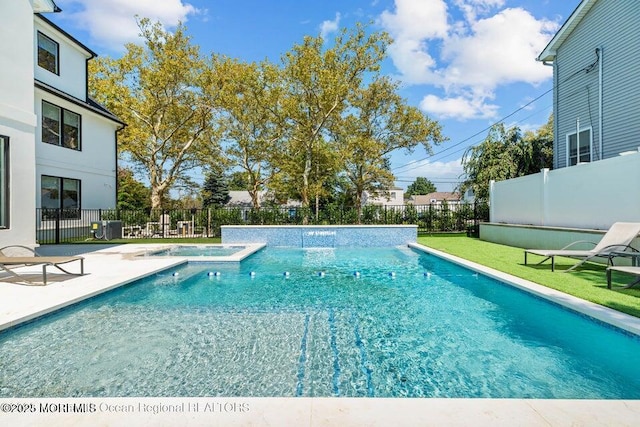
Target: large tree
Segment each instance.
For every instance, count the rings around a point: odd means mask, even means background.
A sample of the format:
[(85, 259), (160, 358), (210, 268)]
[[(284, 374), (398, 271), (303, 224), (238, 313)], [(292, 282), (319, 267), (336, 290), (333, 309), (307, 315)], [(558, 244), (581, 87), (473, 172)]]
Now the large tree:
[(462, 194), (469, 189), (473, 190), (476, 200), (489, 200), (489, 184), (491, 180), (500, 181), (539, 172), (543, 168), (551, 168), (553, 159), (553, 117), (551, 116), (546, 124), (536, 132), (528, 132), (523, 135), (518, 127), (506, 128), (502, 122), (492, 126), (485, 140), (481, 143), (468, 149), (463, 156), (462, 163), (465, 175), (465, 179), (458, 189)]
[(375, 76), (370, 84), (352, 92), (345, 117), (337, 128), (337, 140), (343, 168), (352, 186), (354, 197), (354, 203), (360, 213), (364, 191), (376, 196), (393, 185), (395, 178), (389, 168), (389, 157), (392, 151), (401, 150), (412, 152), (417, 145), (421, 144), (427, 152), (431, 153), (431, 143), (439, 144), (443, 139), (439, 124), (431, 120), (416, 108), (408, 105), (397, 93), (397, 84), (387, 78)]
[(436, 186), (428, 179), (424, 177), (417, 177), (415, 181), (407, 187), (407, 191), (405, 193), (405, 197), (408, 198), (414, 195), (424, 195), (429, 194), (436, 191)]
[(126, 53), (120, 59), (101, 58), (91, 62), (90, 85), (92, 97), (112, 111), (128, 125), (119, 135), (119, 149), (122, 156), (133, 163), (140, 172), (147, 174), (151, 189), (151, 204), (154, 209), (159, 207), (173, 185), (185, 177), (187, 172), (199, 164), (201, 149), (207, 148), (210, 152), (215, 140), (213, 120), (217, 102), (212, 96), (213, 91), (201, 89), (221, 85), (221, 78), (200, 55), (198, 47), (192, 44), (181, 24), (172, 32), (165, 31), (159, 23), (152, 24), (148, 19), (141, 19), (139, 25), (145, 46), (126, 44)]
[(241, 169), (247, 182), (246, 189), (250, 194), (254, 208), (260, 208), (260, 193), (279, 171), (279, 160), (281, 156), (283, 128), (278, 125), (277, 115), (282, 91), (279, 69), (268, 62), (247, 64), (224, 58), (222, 68), (233, 77), (223, 88), (221, 96), (224, 107), (221, 120), (224, 150), (230, 166)]
[(362, 87), (363, 83), (370, 74), (378, 71), (390, 41), (386, 33), (367, 34), (361, 25), (351, 32), (343, 31), (330, 46), (322, 37), (305, 37), (302, 43), (294, 46), (283, 58), (283, 80), (286, 90), (282, 102), (281, 126), (286, 130), (287, 156), (281, 160), (281, 168), (289, 177), (280, 181), (293, 185), (303, 204), (307, 208), (314, 197), (317, 201), (323, 193), (324, 183), (334, 177), (338, 171), (340, 160), (335, 143), (331, 138), (330, 131), (336, 124), (347, 107), (349, 98)]

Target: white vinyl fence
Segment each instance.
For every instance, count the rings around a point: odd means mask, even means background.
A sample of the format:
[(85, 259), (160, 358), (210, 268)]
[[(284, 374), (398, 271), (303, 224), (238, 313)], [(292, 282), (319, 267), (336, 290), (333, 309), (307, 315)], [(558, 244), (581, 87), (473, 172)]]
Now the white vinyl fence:
[(615, 222), (640, 222), (640, 153), (629, 154), (594, 162), (553, 170), (544, 169), (540, 173), (490, 184), (490, 222), (497, 223), (590, 229), (607, 229)]

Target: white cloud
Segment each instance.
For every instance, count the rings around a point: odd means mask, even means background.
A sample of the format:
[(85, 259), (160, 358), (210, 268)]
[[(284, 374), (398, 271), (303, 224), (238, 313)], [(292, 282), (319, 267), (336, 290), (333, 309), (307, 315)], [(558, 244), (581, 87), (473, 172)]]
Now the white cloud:
[(550, 36), (545, 22), (536, 20), (530, 13), (522, 9), (506, 9), (493, 16), (473, 23), (470, 36), (461, 36), (455, 35), (449, 38), (443, 49), (442, 59), (449, 62), (447, 83), (452, 85), (478, 87), (481, 92), (494, 89), (500, 84), (507, 84), (520, 81), (536, 84), (550, 77), (550, 70), (534, 60), (546, 44)]
[(336, 13), (335, 20), (324, 20), (320, 26), (320, 34), (323, 39), (326, 39), (329, 34), (334, 32), (338, 30), (341, 17), (340, 13)]
[(443, 119), (454, 118), (461, 120), (484, 118), (492, 118), (496, 116), (499, 108), (497, 105), (487, 103), (483, 98), (470, 96), (469, 97), (461, 96), (440, 98), (434, 95), (426, 95), (419, 104), (421, 109)]
[(522, 8), (510, 8), (496, 10), (504, 6), (506, 0), (450, 0), (451, 11), (444, 0), (395, 0), (395, 12), (385, 11), (380, 17), (380, 22), (395, 40), (389, 51), (390, 57), (399, 71), (403, 82), (410, 85), (431, 85), (445, 93), (439, 97), (433, 94), (426, 96), (420, 104), (424, 110), (441, 118), (495, 118), (499, 108), (491, 103), (499, 86), (520, 82), (536, 85), (551, 77), (551, 69), (540, 65), (535, 59), (558, 28), (558, 23), (543, 19), (539, 20)]
[(114, 50), (122, 50), (125, 43), (138, 41), (139, 29), (135, 20), (136, 15), (142, 18), (148, 18), (154, 21), (158, 21), (168, 28), (174, 27), (180, 22), (186, 22), (188, 17), (205, 12), (182, 0), (78, 0), (56, 0), (57, 4), (64, 10), (63, 19), (74, 22), (74, 25), (89, 32), (93, 43)]
[(443, 0), (395, 0), (396, 9), (395, 14), (385, 10), (381, 15), (380, 19), (384, 27), (398, 39), (412, 39), (416, 40), (446, 37), (448, 30), (447, 3)]

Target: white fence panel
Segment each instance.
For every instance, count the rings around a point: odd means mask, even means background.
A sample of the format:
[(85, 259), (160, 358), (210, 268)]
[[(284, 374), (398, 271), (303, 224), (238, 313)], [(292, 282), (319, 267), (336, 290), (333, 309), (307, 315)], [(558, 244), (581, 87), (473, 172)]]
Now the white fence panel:
[(541, 173), (515, 179), (492, 183), (490, 195), (491, 213), (491, 222), (516, 224), (595, 229), (608, 229), (615, 221), (640, 222), (640, 152), (604, 160), (551, 171), (545, 170)]
[(490, 210), (490, 218), (492, 222), (500, 222), (513, 223), (512, 218), (517, 218), (520, 224), (538, 224), (543, 221), (544, 172), (503, 181), (497, 182), (492, 182)]

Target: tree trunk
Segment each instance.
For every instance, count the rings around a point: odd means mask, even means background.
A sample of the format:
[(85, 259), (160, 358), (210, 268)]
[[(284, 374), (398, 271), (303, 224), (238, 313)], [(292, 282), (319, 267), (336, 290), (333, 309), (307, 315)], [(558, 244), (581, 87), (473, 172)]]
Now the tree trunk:
[(161, 190), (156, 187), (152, 187), (151, 198), (151, 208), (154, 209), (158, 209), (162, 207), (162, 203), (163, 195)]
[(355, 201), (357, 212), (357, 224), (359, 225), (363, 222), (361, 221), (362, 215), (362, 193), (359, 189), (357, 190), (356, 191), (355, 197)]

